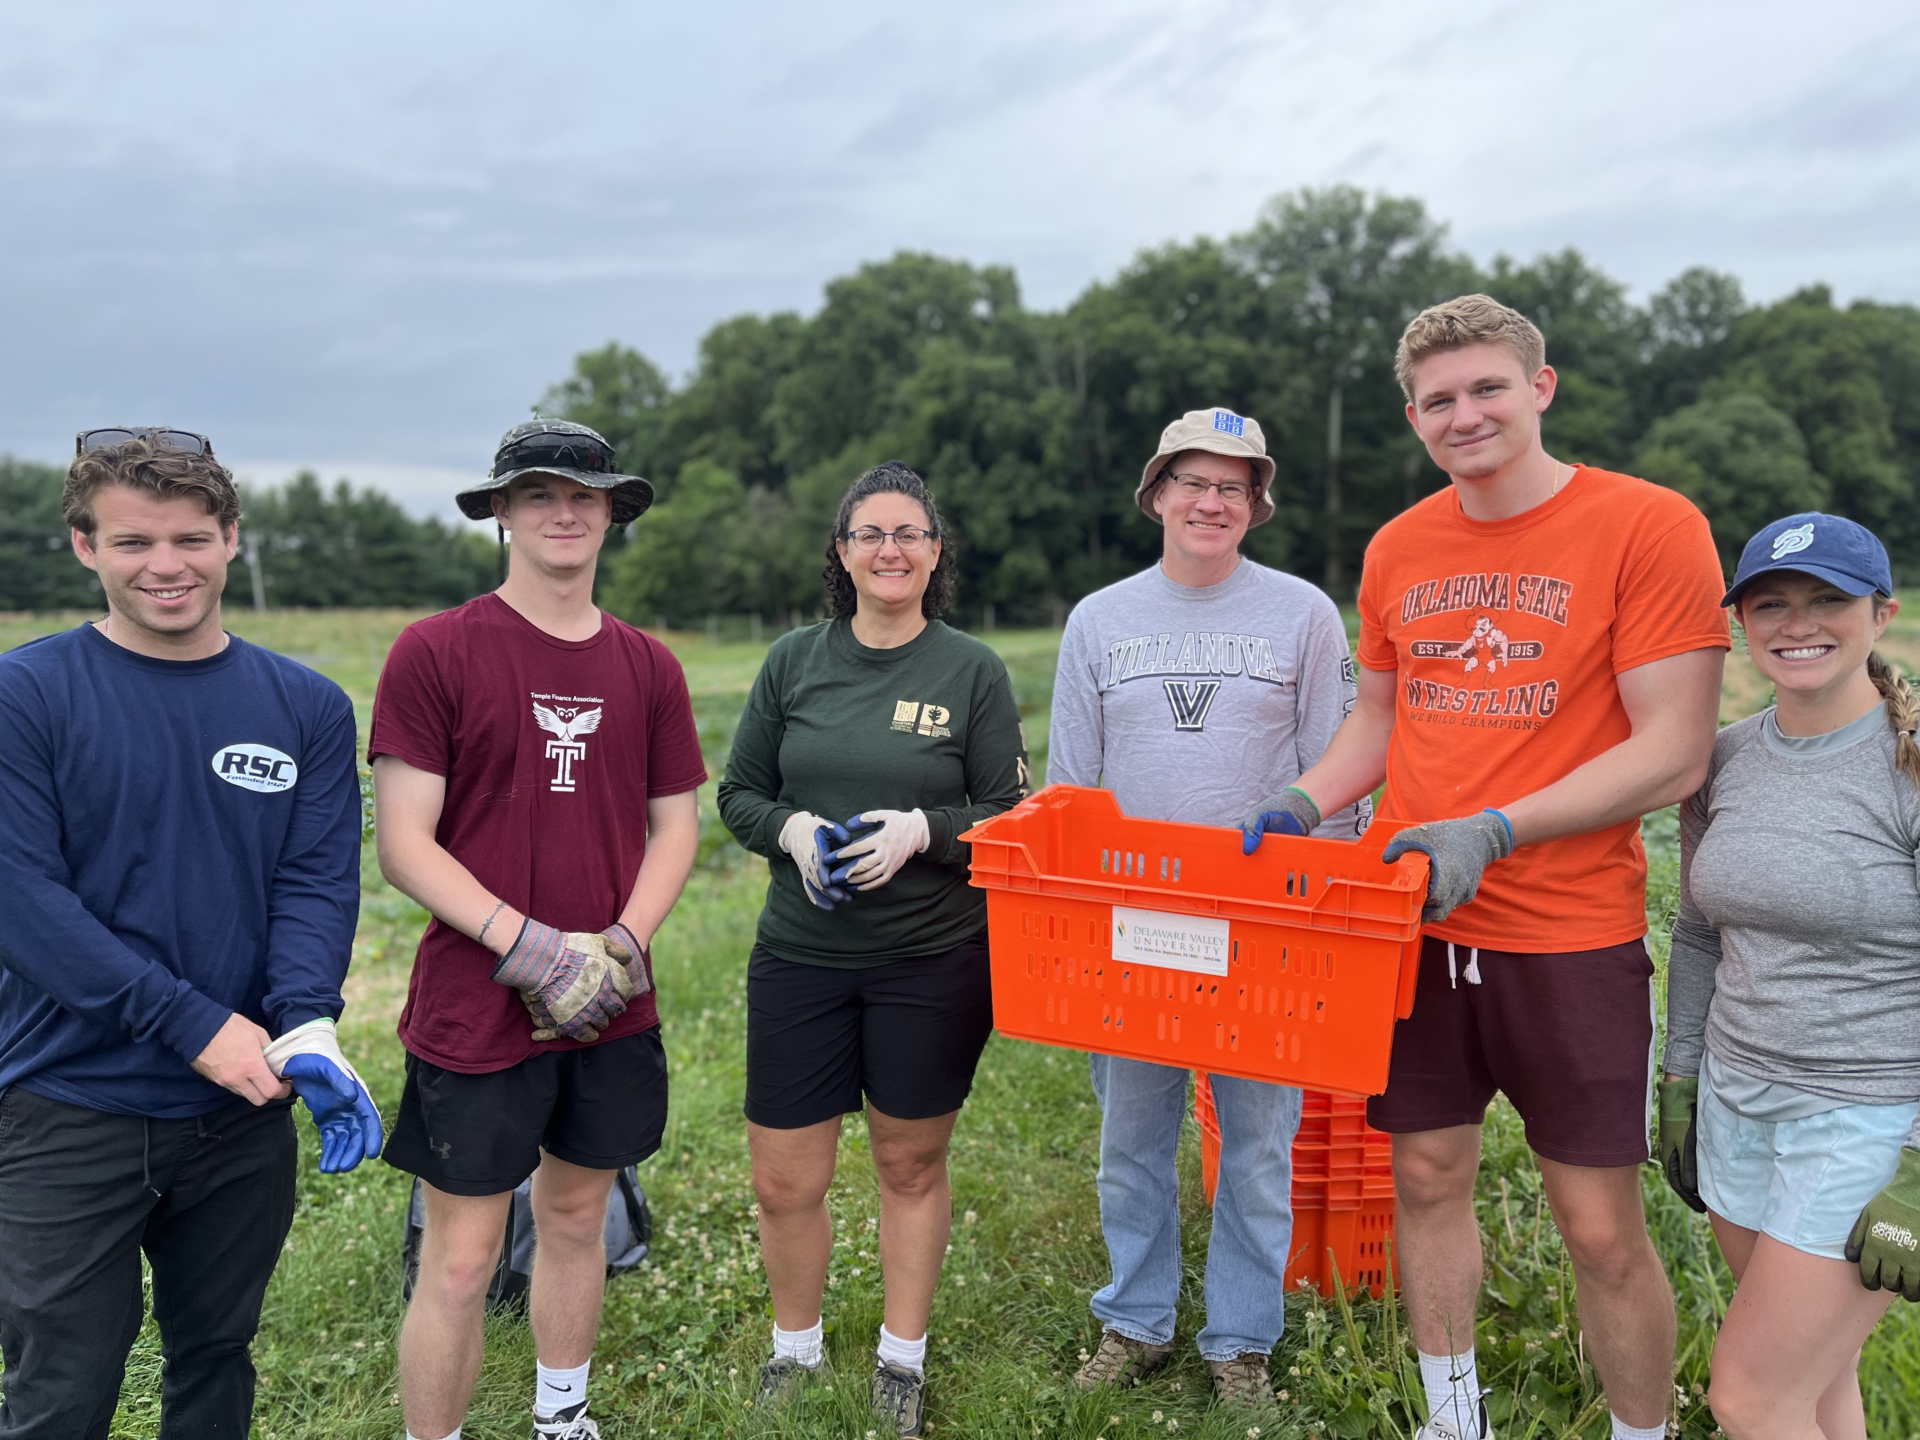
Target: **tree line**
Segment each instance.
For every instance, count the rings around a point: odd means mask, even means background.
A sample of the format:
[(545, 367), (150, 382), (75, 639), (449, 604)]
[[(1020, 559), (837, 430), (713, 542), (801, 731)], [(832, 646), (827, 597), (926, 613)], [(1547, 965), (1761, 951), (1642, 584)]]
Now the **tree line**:
[[(1165, 423), (1187, 409), (1220, 404), (1260, 419), (1276, 462), (1275, 519), (1248, 537), (1252, 556), (1351, 595), (1367, 540), (1383, 521), (1444, 482), (1405, 422), (1391, 359), (1403, 324), (1427, 303), (1480, 289), (1528, 313), (1543, 329), (1561, 383), (1544, 434), (1557, 457), (1627, 470), (1684, 491), (1706, 511), (1729, 567), (1743, 539), (1766, 520), (1798, 509), (1829, 508), (1877, 529), (1901, 573), (1920, 571), (1920, 308), (1861, 301), (1839, 307), (1823, 285), (1754, 307), (1732, 275), (1691, 268), (1641, 303), (1576, 250), (1478, 266), (1418, 200), (1337, 187), (1275, 197), (1246, 232), (1150, 249), (1055, 313), (1025, 308), (1012, 270), (905, 252), (832, 281), (816, 314), (737, 315), (708, 330), (691, 373), (676, 383), (641, 352), (616, 342), (583, 354), (535, 409), (594, 425), (616, 444), (623, 468), (651, 479), (659, 500), (604, 559), (601, 603), (637, 623), (697, 624), (712, 614), (754, 615), (782, 625), (814, 616), (832, 509), (852, 477), (883, 458), (905, 459), (931, 482), (960, 565), (960, 622), (1049, 623), (1079, 596), (1152, 562), (1160, 534), (1133, 506), (1133, 489)], [(249, 498), (243, 528), (258, 535), (268, 604), (450, 604), (492, 585), (495, 560), (484, 538), (409, 518), (382, 495), (303, 478)], [(63, 556), (54, 470), (1, 461), (0, 607), (81, 603), (89, 579)]]

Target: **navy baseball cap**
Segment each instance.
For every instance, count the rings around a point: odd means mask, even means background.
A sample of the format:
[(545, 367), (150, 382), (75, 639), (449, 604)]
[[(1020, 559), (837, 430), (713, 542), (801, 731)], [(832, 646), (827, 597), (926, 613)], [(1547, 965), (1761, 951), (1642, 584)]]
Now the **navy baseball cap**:
[(1889, 561), (1883, 545), (1871, 531), (1850, 520), (1817, 512), (1803, 512), (1775, 521), (1756, 534), (1744, 548), (1734, 581), (1723, 597), (1722, 606), (1733, 606), (1747, 586), (1766, 573), (1793, 571), (1814, 575), (1851, 595), (1862, 596), (1877, 592), (1891, 594), (1893, 587)]

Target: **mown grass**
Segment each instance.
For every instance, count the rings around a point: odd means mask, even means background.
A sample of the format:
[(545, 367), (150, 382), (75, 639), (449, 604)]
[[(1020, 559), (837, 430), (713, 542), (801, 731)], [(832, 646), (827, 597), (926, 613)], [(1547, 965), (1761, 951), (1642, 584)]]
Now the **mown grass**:
[[(708, 784), (702, 806), (710, 835), (699, 870), (657, 944), (661, 1005), (674, 1085), (667, 1144), (641, 1171), (658, 1224), (651, 1259), (611, 1285), (595, 1363), (592, 1409), (610, 1440), (657, 1436), (865, 1438), (865, 1376), (880, 1312), (876, 1194), (861, 1124), (848, 1121), (831, 1203), (837, 1229), (827, 1319), (835, 1379), (777, 1418), (754, 1411), (750, 1384), (766, 1352), (770, 1316), (757, 1251), (743, 1124), (744, 965), (764, 884), (764, 865), (718, 839)], [(1086, 1299), (1107, 1277), (1093, 1181), (1098, 1117), (1080, 1054), (994, 1038), (954, 1137), (954, 1242), (931, 1326), (931, 1433), (1008, 1440), (1186, 1435), (1238, 1440), (1256, 1427), (1210, 1407), (1207, 1370), (1188, 1342), (1199, 1327), (1207, 1222), (1191, 1125), (1180, 1153), (1186, 1260), (1176, 1363), (1139, 1391), (1085, 1398), (1069, 1378), (1098, 1333)], [(401, 1315), (399, 1249), (408, 1178), (377, 1162), (343, 1178), (318, 1175), (313, 1134), (303, 1121), (299, 1213), (271, 1289), (255, 1355), (262, 1374), (256, 1436), (398, 1438), (393, 1341)], [(1572, 1279), (1516, 1118), (1502, 1103), (1490, 1117), (1478, 1204), (1487, 1245), (1487, 1297), (1477, 1343), (1502, 1437), (1605, 1436), (1606, 1414), (1575, 1320)], [(1273, 1371), (1287, 1398), (1280, 1417), (1257, 1424), (1264, 1440), (1409, 1435), (1424, 1408), (1400, 1313), (1390, 1303), (1335, 1304), (1296, 1293)], [(369, 862), (342, 1041), (390, 1115), (400, 1089), (402, 1056), (392, 1032), (424, 913), (382, 883)], [(1714, 1329), (1733, 1288), (1704, 1223), (1673, 1199), (1651, 1166), (1643, 1174), (1651, 1226), (1678, 1293), (1682, 1337), (1676, 1383), (1678, 1434), (1714, 1434), (1702, 1397)], [(410, 613), (233, 614), (235, 631), (314, 664), (350, 690), (364, 722), (381, 656)], [(1920, 1313), (1899, 1305), (1868, 1344), (1862, 1373), (1874, 1436), (1920, 1437)], [(686, 668), (710, 768), (717, 774), (763, 648), (670, 635)], [(526, 1434), (533, 1358), (524, 1322), (506, 1316), (489, 1323), (488, 1361), (465, 1435), (475, 1440)], [(1055, 635), (1006, 631), (989, 638), (1010, 663), (1039, 774), (1043, 776)], [(157, 1427), (158, 1337), (149, 1323), (135, 1346), (114, 1436), (151, 1437)], [(1654, 947), (1662, 968), (1676, 866), (1672, 812), (1648, 819)], [(1729, 664), (1724, 719), (1764, 704), (1765, 687), (1741, 655)], [(0, 649), (82, 618), (0, 616)], [(1920, 621), (1898, 621), (1886, 649), (1908, 666), (1920, 661)]]

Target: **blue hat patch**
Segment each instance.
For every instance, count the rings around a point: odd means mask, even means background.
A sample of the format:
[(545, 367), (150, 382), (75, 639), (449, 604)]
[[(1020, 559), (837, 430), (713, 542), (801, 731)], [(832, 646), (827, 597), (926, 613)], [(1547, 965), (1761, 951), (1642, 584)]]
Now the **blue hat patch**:
[(1216, 410), (1214, 414), (1213, 428), (1217, 431), (1222, 431), (1235, 436), (1244, 436), (1245, 418), (1225, 410)]

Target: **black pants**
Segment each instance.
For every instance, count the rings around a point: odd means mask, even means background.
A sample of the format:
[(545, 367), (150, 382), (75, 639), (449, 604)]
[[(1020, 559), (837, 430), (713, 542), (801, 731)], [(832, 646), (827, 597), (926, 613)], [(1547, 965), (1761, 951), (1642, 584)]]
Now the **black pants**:
[(289, 1106), (255, 1107), (245, 1101), (195, 1120), (145, 1120), (68, 1105), (14, 1087), (0, 1093), (0, 1344), (5, 1364), (0, 1440), (107, 1440), (128, 1353), (144, 1318), (140, 1253), (148, 1257), (163, 1355), (161, 1440), (243, 1440), (249, 1429), (256, 1379), (248, 1349), (258, 1326), (264, 1292), (290, 1226), (295, 1196), (296, 1140)]

